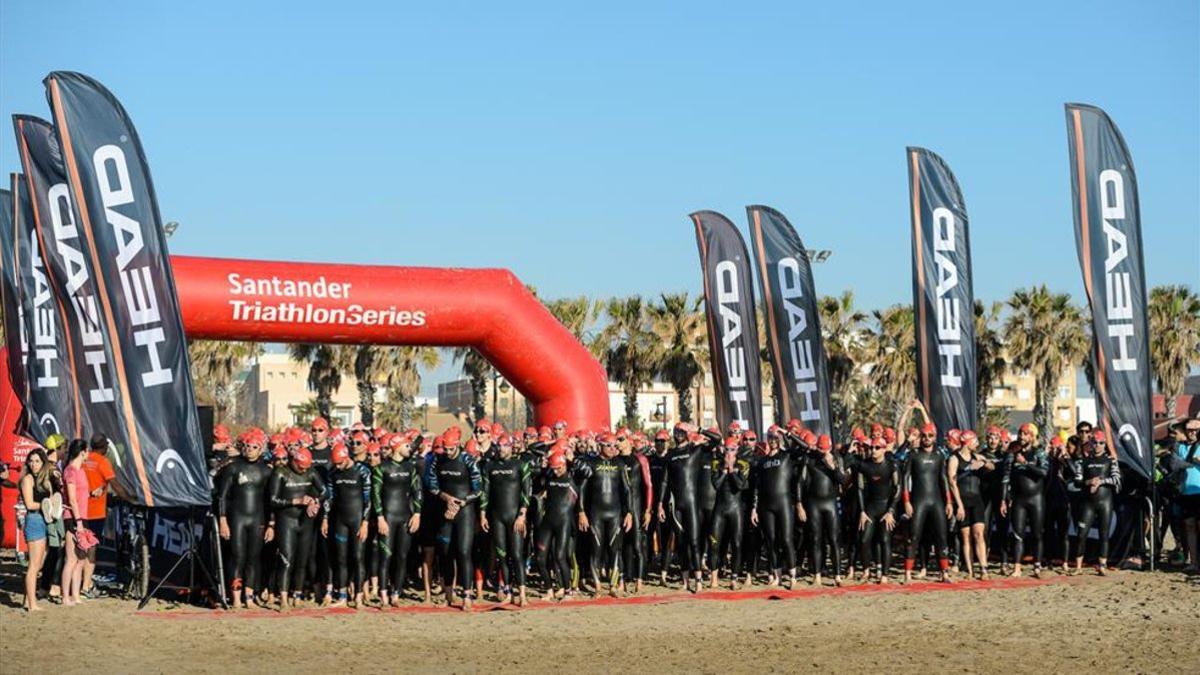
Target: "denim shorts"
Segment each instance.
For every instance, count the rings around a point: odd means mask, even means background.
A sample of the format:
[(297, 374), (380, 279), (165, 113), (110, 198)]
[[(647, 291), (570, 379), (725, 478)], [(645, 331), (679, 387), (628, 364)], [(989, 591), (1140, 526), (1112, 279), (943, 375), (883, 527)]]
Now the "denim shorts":
[(44, 519), (41, 513), (34, 511), (26, 512), (24, 528), (24, 536), (27, 542), (33, 542), (46, 539), (47, 535), (47, 527)]

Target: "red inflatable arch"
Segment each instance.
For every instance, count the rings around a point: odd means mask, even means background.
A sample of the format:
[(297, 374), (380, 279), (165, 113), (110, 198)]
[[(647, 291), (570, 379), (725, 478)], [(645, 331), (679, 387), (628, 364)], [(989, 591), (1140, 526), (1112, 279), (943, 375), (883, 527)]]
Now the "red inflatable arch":
[[(573, 428), (609, 427), (610, 421), (606, 373), (589, 352), (559, 323), (510, 271), (498, 269), (427, 268), (282, 262), (175, 256), (171, 257), (185, 332), (190, 338), (282, 342), (358, 343), (476, 347), (533, 406), (540, 425), (564, 419)], [(14, 429), (21, 406), (9, 382), (4, 348), (0, 351), (0, 461), (13, 462), (15, 446), (23, 442)], [(16, 491), (4, 489), (0, 500), (5, 513), (11, 515)], [(12, 523), (5, 522), (4, 545), (12, 545)]]
[(475, 347), (534, 407), (540, 425), (563, 419), (573, 428), (609, 427), (610, 421), (606, 373), (597, 361), (544, 307), (509, 270), (496, 269), (429, 268), (306, 263), (171, 256), (185, 332), (191, 338), (284, 342), (354, 343)]

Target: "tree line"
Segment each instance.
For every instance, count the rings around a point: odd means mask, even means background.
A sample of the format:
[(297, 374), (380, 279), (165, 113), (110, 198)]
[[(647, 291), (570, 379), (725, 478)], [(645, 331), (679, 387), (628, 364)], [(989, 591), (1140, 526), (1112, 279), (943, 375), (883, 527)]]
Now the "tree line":
[[(695, 422), (699, 413), (693, 395), (707, 373), (709, 357), (702, 298), (683, 292), (648, 298), (639, 295), (599, 300), (584, 296), (543, 301), (548, 310), (597, 357), (624, 395), (624, 426), (640, 427), (637, 393), (655, 379), (669, 384), (678, 396), (679, 419)], [(1044, 285), (1016, 290), (1002, 302), (975, 302), (977, 396), (980, 424), (1008, 424), (1006, 411), (987, 409), (988, 394), (1011, 371), (1030, 373), (1035, 383), (1033, 417), (1039, 428), (1049, 430), (1061, 374), (1071, 366), (1082, 367), (1089, 383), (1094, 383), (1091, 362), (1091, 324), (1086, 309), (1075, 304), (1068, 293), (1055, 293)], [(857, 307), (852, 290), (819, 299), (819, 309), (836, 426), (840, 432), (875, 421), (894, 419), (901, 407), (914, 398), (916, 377), (914, 313), (908, 303), (867, 312)], [(360, 416), (366, 424), (399, 428), (415, 420), (414, 400), (421, 387), (421, 370), (439, 365), (439, 351), (429, 347), (358, 345), (288, 344), (291, 359), (309, 365), (308, 388), (315, 393), (311, 413), (329, 417), (333, 396), (347, 374), (357, 379)], [(1151, 361), (1156, 385), (1171, 411), (1191, 368), (1200, 365), (1200, 297), (1187, 286), (1174, 285), (1151, 288), (1148, 307)], [(235, 376), (262, 350), (260, 344), (194, 340), (188, 347), (198, 395), (215, 406), (220, 419), (233, 403)], [(485, 417), (487, 384), (494, 374), (491, 365), (472, 348), (454, 348), (450, 354), (472, 386), (472, 419)], [(769, 388), (771, 375), (765, 343), (760, 355), (765, 387)], [(386, 404), (376, 404), (376, 391), (387, 390)]]

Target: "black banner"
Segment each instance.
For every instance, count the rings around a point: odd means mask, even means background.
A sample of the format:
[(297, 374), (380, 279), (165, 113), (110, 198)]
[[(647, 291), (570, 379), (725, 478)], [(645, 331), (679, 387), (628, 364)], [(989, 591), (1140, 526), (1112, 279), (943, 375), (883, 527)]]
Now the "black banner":
[(695, 225), (704, 281), (705, 304), (718, 423), (725, 430), (735, 420), (745, 429), (753, 429), (757, 434), (763, 432), (760, 360), (752, 275), (745, 243), (733, 223), (722, 215), (712, 211), (700, 211), (690, 215)]
[(97, 289), (87, 252), (78, 232), (78, 214), (70, 194), (57, 137), (51, 123), (35, 117), (20, 115), (13, 118), (21, 160), (31, 200), (42, 256), (50, 286), (63, 309), (70, 366), (81, 402), (83, 436), (100, 430), (112, 442), (114, 463), (119, 466), (128, 455), (129, 441), (117, 402), (112, 352), (101, 323)]
[(1151, 375), (1148, 344), (1147, 301), (1137, 187), (1133, 164), (1123, 137), (1107, 115), (1097, 107), (1067, 103), (1066, 112), (1076, 245), (1091, 312), (1095, 349), (1092, 355), (1100, 404), (1100, 422), (1122, 462), (1136, 470), (1144, 479), (1150, 479), (1153, 465), (1151, 405)]
[(112, 347), (118, 396), (130, 443), (130, 460), (122, 464), (123, 483), (145, 505), (162, 507), (210, 504), (211, 493), (177, 298), (158, 207), (143, 150), (136, 131), (119, 101), (98, 82), (78, 73), (53, 72), (45, 80), (72, 196), (79, 210), (79, 230), (98, 282), (102, 324)]
[(968, 219), (963, 198), (955, 177), (942, 159), (928, 150), (909, 147), (907, 151), (911, 202), (914, 317), (916, 339), (917, 393), (942, 435), (950, 429), (976, 430), (976, 371), (973, 293)]
[[(19, 288), (16, 275), (15, 201), (10, 190), (0, 190), (0, 278), (0, 300), (3, 306), (6, 354), (10, 381), (13, 390), (22, 402), (28, 400), (28, 391), (24, 373), (24, 362), (28, 344), (25, 338)], [(17, 424), (17, 428), (24, 429), (26, 425), (23, 421)]]
[(830, 389), (816, 294), (810, 261), (801, 239), (784, 215), (768, 206), (747, 206), (753, 250), (758, 266), (758, 275), (767, 315), (766, 328), (775, 394), (780, 409), (775, 411), (776, 422), (783, 424), (794, 417), (817, 434), (832, 434)]
[(15, 204), (14, 217), (16, 271), (23, 326), (27, 343), (24, 374), (27, 388), (27, 398), (23, 401), (28, 417), (28, 433), (42, 444), (51, 434), (61, 433), (69, 437), (80, 436), (79, 405), (69, 366), (69, 359), (59, 306), (50, 288), (42, 259), (33, 216), (33, 208), (23, 175), (14, 175), (12, 190)]

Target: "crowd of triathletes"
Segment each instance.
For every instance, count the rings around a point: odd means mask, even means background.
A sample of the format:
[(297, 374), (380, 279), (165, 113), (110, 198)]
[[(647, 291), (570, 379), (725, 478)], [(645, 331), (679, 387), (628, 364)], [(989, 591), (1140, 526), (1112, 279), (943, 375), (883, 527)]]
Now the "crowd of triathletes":
[(1064, 574), (1082, 571), (1089, 529), (1098, 526), (1097, 572), (1105, 575), (1114, 496), (1120, 489), (1121, 471), (1103, 432), (1084, 421), (1066, 441), (1054, 435), (1045, 446), (1035, 425), (1024, 424), (1013, 439), (1007, 430), (991, 426), (983, 439), (971, 430), (938, 430), (930, 421), (906, 429), (912, 410), (926, 414), (917, 401), (896, 429), (879, 424), (852, 431), (849, 442), (836, 448), (829, 435), (816, 435), (797, 420), (770, 428), (763, 438), (735, 423), (723, 431), (680, 423), (658, 432), (571, 430), (565, 422), (515, 431), (482, 419), (468, 437), (456, 426), (439, 434), (366, 428), (332, 429), (325, 419), (270, 435), (255, 427), (233, 439), (223, 426), (213, 432), (214, 501), (232, 605), (290, 608), (307, 601), (324, 606), (398, 605), (406, 596), (429, 602), (440, 593), (451, 606), (468, 608), (482, 598), (525, 605), (533, 587), (545, 598), (562, 602), (581, 592), (617, 595), (642, 592), (644, 582), (678, 580), (691, 593), (726, 580), (732, 588), (755, 583), (792, 588), (805, 570), (813, 583), (889, 582), (894, 543), (902, 550), (904, 582), (931, 573), (950, 583), (954, 571), (987, 580), (991, 566), (989, 544), (999, 548), (1000, 571), (1018, 577), (1030, 560), (1034, 576), (1042, 574), (1046, 539), (1057, 544)]

